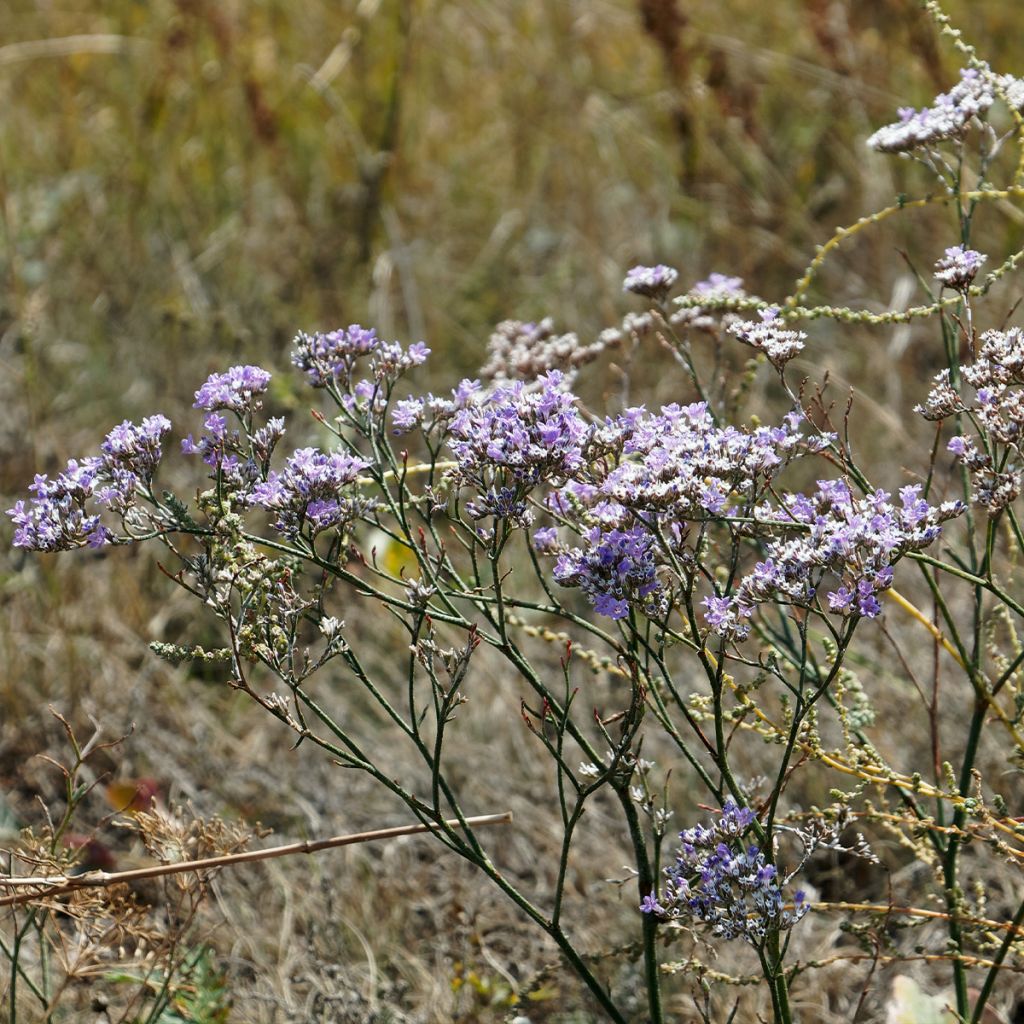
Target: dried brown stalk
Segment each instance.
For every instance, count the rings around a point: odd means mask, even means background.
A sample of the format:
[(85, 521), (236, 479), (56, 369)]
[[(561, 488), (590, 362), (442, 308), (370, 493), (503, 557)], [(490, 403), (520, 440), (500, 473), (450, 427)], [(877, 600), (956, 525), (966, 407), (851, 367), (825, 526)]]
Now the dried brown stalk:
[[(456, 819), (441, 823), (408, 825), (332, 837), (319, 840), (298, 842), (264, 849), (116, 872), (94, 871), (75, 876), (0, 876), (0, 888), (31, 888), (32, 892), (18, 893), (0, 898), (0, 906), (14, 905), (51, 897), (87, 887), (105, 887), (174, 874), (200, 871), (238, 864), (273, 859), (301, 853), (310, 854), (326, 849), (435, 831), (444, 826), (458, 828), (464, 824)], [(512, 812), (465, 818), (465, 825), (478, 828), (512, 823)]]

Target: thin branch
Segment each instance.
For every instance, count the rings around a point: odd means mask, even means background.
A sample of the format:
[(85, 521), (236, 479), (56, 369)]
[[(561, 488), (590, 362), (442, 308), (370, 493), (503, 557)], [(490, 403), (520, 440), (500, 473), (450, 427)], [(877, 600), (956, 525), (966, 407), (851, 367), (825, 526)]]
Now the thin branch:
[[(310, 854), (327, 849), (440, 830), (444, 826), (455, 828), (463, 827), (461, 821), (451, 820), (440, 823), (407, 825), (290, 844), (257, 850), (118, 872), (93, 871), (76, 876), (0, 876), (0, 888), (44, 887), (44, 891), (19, 894), (0, 898), (0, 906), (19, 904), (63, 894), (85, 887), (106, 887), (139, 880), (181, 873), (196, 872), (220, 867), (284, 857), (296, 854)], [(465, 818), (465, 826), (482, 827), (511, 824), (512, 812)]]

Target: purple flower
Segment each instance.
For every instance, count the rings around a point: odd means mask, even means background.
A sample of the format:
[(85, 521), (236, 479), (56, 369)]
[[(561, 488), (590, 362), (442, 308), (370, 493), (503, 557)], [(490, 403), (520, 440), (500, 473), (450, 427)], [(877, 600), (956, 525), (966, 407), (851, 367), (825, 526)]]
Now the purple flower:
[(664, 870), (666, 882), (662, 892), (648, 894), (641, 903), (641, 911), (668, 920), (694, 919), (710, 928), (712, 933), (728, 940), (740, 937), (759, 949), (770, 934), (793, 927), (809, 910), (803, 891), (795, 893), (793, 911), (785, 908), (782, 885), (790, 879), (780, 880), (776, 866), (769, 863), (757, 845), (743, 846), (743, 836), (755, 818), (750, 808), (739, 808), (730, 797), (725, 803), (719, 820), (707, 826), (699, 825), (680, 833), (680, 844), (674, 863)]
[(982, 334), (979, 356), (961, 369), (963, 379), (974, 391), (973, 401), (963, 397), (952, 387), (948, 370), (938, 376), (924, 406), (915, 409), (929, 419), (940, 419), (958, 412), (967, 412), (982, 441), (980, 445), (968, 435), (954, 437), (948, 444), (948, 448), (970, 473), (972, 499), (992, 513), (999, 513), (1021, 494), (1024, 471), (1020, 457), (1021, 444), (1024, 440), (1024, 332), (1019, 327), (1006, 330), (991, 330)]
[(395, 434), (407, 433), (422, 422), (425, 406), (425, 400), (420, 398), (412, 398), (397, 402), (392, 413), (392, 421)]
[(187, 455), (199, 455), (212, 470), (211, 477), (243, 499), (256, 483), (266, 478), (272, 454), (285, 431), (283, 417), (272, 418), (262, 427), (243, 437), (238, 430), (229, 430), (227, 419), (218, 413), (212, 411), (204, 419), (204, 432), (197, 441), (190, 433), (181, 443), (181, 451)]
[[(734, 599), (740, 607), (752, 610), (757, 604), (782, 602), (807, 607), (813, 604), (822, 580), (831, 575), (840, 582), (826, 597), (830, 612), (874, 618), (882, 611), (876, 596), (893, 585), (893, 565), (908, 552), (921, 550), (936, 540), (943, 522), (964, 512), (963, 503), (950, 503), (935, 509), (922, 499), (920, 485), (901, 488), (899, 505), (892, 504), (889, 493), (879, 489), (857, 499), (843, 480), (820, 481), (814, 494), (784, 496), (781, 506), (763, 505), (754, 511), (761, 522), (794, 523), (794, 531), (785, 530), (765, 543), (766, 558), (741, 580)], [(720, 629), (709, 619), (712, 629), (719, 633)]]
[(531, 524), (533, 518), (528, 505), (517, 487), (505, 487), (493, 488), (481, 493), (474, 499), (466, 503), (466, 512), (474, 521), (490, 517), (507, 520), (516, 527), (525, 528)]
[(696, 283), (691, 290), (690, 294), (719, 300), (725, 298), (741, 298), (745, 296), (742, 278), (713, 272), (708, 278)]
[(742, 278), (716, 273), (710, 273), (708, 278), (695, 284), (685, 295), (674, 300), (679, 307), (670, 317), (671, 324), (702, 330), (717, 335), (721, 326), (727, 327), (738, 320), (737, 314), (730, 312), (720, 315), (713, 314), (714, 308), (747, 298)]
[(899, 120), (876, 131), (867, 141), (868, 146), (877, 151), (887, 153), (905, 153), (921, 147), (929, 147), (940, 141), (961, 137), (974, 119), (985, 113), (993, 103), (996, 95), (992, 82), (997, 80), (1013, 103), (1018, 106), (1024, 98), (1019, 81), (1011, 76), (996, 76), (986, 67), (984, 73), (975, 68), (960, 70), (960, 80), (949, 92), (938, 95), (931, 106), (918, 110), (908, 107), (898, 109)]
[(787, 460), (827, 444), (827, 439), (806, 437), (799, 432), (800, 418), (788, 419), (785, 426), (744, 431), (731, 426), (719, 428), (703, 402), (683, 407), (672, 405), (663, 407), (658, 414), (630, 414), (597, 430), (592, 441), (593, 448), (605, 448), (622, 454), (607, 465), (595, 457), (599, 452), (588, 452), (589, 473), (597, 484), (591, 503), (604, 499), (649, 521), (651, 515), (680, 524), (709, 520), (722, 514), (730, 501), (742, 507), (753, 502)]
[(558, 559), (553, 570), (554, 579), (562, 586), (580, 588), (590, 600), (597, 613), (616, 619), (626, 618), (632, 605), (656, 615), (665, 609), (666, 599), (663, 589), (657, 578), (653, 536), (639, 526), (627, 531), (614, 529), (607, 532), (596, 526), (584, 537), (585, 545), (564, 552)]
[(239, 413), (258, 408), (261, 403), (257, 400), (267, 389), (272, 375), (260, 367), (249, 365), (232, 366), (226, 372), (211, 374), (195, 395), (194, 408), (210, 411), (221, 410), (231, 410)]
[(623, 282), (623, 290), (629, 292), (657, 300), (665, 298), (678, 278), (678, 271), (666, 265), (648, 266), (637, 265), (629, 270)]
[(139, 425), (125, 421), (112, 429), (101, 444), (101, 456), (69, 461), (64, 470), (54, 479), (38, 474), (29, 489), (35, 494), (27, 503), (22, 499), (7, 511), (15, 526), (14, 547), (53, 552), (86, 546), (98, 547), (113, 541), (115, 536), (101, 522), (100, 513), (94, 506), (106, 507), (123, 517), (135, 510), (138, 488), (149, 489), (162, 456), (162, 438), (171, 428), (171, 422), (161, 415), (146, 417)]
[(355, 394), (357, 365), (364, 357), (368, 357), (367, 369), (371, 380), (361, 382), (364, 391), (356, 397), (365, 401), (375, 386), (385, 382), (392, 383), (407, 370), (424, 363), (431, 350), (422, 342), (413, 343), (407, 350), (396, 342), (383, 342), (373, 330), (354, 324), (345, 329), (311, 335), (301, 332), (295, 337), (292, 363), (305, 373), (312, 386), (322, 388), (332, 385), (338, 386), (344, 393)]
[(935, 276), (946, 287), (963, 292), (969, 287), (981, 267), (987, 261), (987, 256), (962, 245), (945, 249), (945, 256), (935, 263)]
[[(486, 400), (466, 405), (455, 413), (450, 423), (448, 444), (458, 464), (453, 474), (455, 480), (472, 488), (481, 496), (500, 494), (503, 488), (512, 487), (516, 493), (514, 500), (522, 502), (530, 490), (541, 482), (565, 478), (582, 465), (584, 443), (590, 431), (576, 408), (576, 398), (563, 387), (563, 377), (557, 370), (538, 380), (539, 389), (528, 389), (521, 381), (500, 387)], [(502, 500), (513, 501), (511, 495)]]
[(558, 538), (558, 532), (556, 527), (539, 528), (534, 534), (534, 545), (537, 551), (543, 554), (552, 554), (557, 550)]
[(708, 596), (703, 599), (702, 603), (705, 609), (704, 616), (706, 622), (714, 633), (725, 638), (740, 640), (744, 639), (749, 635), (750, 627), (745, 620), (749, 619), (753, 610), (751, 606), (741, 604), (731, 597)]
[(340, 527), (355, 520), (369, 508), (368, 502), (354, 495), (341, 493), (356, 483), (360, 472), (370, 465), (365, 460), (340, 452), (324, 452), (316, 448), (303, 448), (294, 452), (287, 461), (285, 470), (280, 473), (271, 471), (266, 480), (253, 487), (248, 502), (276, 514), (274, 528), (292, 537), (306, 530), (312, 536), (332, 527)]
[(373, 329), (366, 329), (354, 324), (346, 330), (336, 330), (325, 333), (316, 332), (311, 335), (299, 332), (294, 341), (293, 364), (305, 373), (313, 387), (324, 387), (338, 380), (349, 381), (356, 360), (374, 351), (380, 343)]

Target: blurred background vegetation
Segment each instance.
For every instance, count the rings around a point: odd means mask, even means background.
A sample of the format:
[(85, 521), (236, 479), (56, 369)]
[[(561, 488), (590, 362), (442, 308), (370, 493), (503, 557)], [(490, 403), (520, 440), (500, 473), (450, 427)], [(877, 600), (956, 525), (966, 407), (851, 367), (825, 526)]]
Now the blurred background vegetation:
[[(191, 394), (208, 373), (244, 359), (278, 370), (274, 406), (302, 413), (309, 399), (285, 365), (294, 331), (358, 322), (432, 346), (434, 383), (442, 387), (479, 367), (489, 330), (499, 319), (549, 316), (586, 337), (618, 321), (626, 309), (620, 278), (635, 261), (678, 266), (685, 286), (715, 270), (740, 275), (758, 295), (781, 298), (834, 227), (929, 185), (919, 168), (867, 152), (863, 139), (904, 104), (922, 105), (954, 82), (961, 61), (911, 0), (173, 0), (3, 0), (0, 18), (0, 489), (6, 508), (33, 475), (93, 449), (113, 422), (161, 410), (189, 431)], [(147, 552), (116, 551), (106, 556), (0, 557), (0, 809), (12, 823), (30, 820), (33, 794), (49, 785), (30, 757), (60, 739), (44, 709), (50, 701), (81, 723), (91, 713), (114, 735), (136, 722), (136, 735), (108, 768), (116, 776), (157, 776), (169, 797), (270, 822), (283, 835), (382, 824), (392, 810), (355, 797), (329, 770), (281, 749), (281, 736), (223, 690), (154, 662), (145, 643), (196, 635), (192, 609), (170, 593)], [(458, 868), (408, 846), (376, 869), (376, 854), (344, 853), (325, 865), (251, 873), (230, 894), (235, 933), (218, 945), (242, 1020), (304, 1020), (312, 996), (330, 989), (361, 994), (339, 1020), (501, 1020), (511, 960), (534, 955), (506, 917), (489, 947), (473, 908), (483, 901)], [(948, 215), (936, 209), (888, 222), (838, 252), (811, 298), (874, 308), (909, 303), (914, 286), (898, 252), (911, 249), (926, 267), (953, 238)], [(925, 344), (933, 325), (857, 331), (817, 325), (815, 355), (843, 385), (871, 379), (878, 423), (898, 433), (936, 362)], [(1003, 0), (949, 0), (947, 11), (999, 72), (1024, 72), (1018, 10)], [(986, 251), (999, 255), (1024, 244), (1021, 213), (1012, 207), (979, 213)], [(519, 800), (530, 823), (530, 758), (501, 736), (520, 795), (489, 793), (495, 811)], [(501, 731), (514, 732), (517, 703), (494, 704)]]

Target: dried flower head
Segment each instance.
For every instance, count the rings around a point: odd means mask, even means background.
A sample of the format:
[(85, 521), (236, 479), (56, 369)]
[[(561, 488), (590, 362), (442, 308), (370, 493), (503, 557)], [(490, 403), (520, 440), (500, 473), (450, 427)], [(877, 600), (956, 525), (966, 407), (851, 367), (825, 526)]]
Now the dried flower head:
[(498, 383), (514, 380), (533, 382), (553, 370), (558, 370), (571, 375), (580, 367), (596, 359), (609, 346), (622, 338), (603, 334), (594, 342), (584, 345), (574, 333), (557, 334), (551, 317), (536, 323), (507, 320), (499, 324), (491, 335), (487, 347), (487, 359), (479, 372), (484, 380)]

